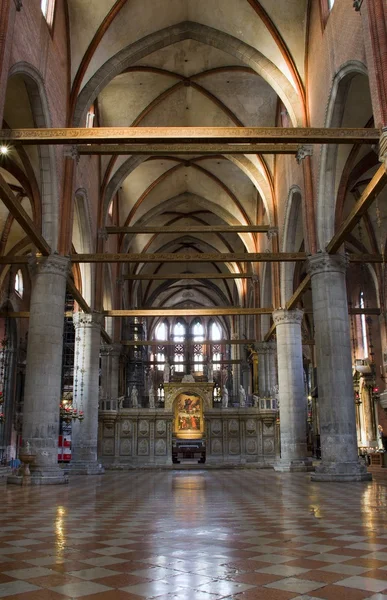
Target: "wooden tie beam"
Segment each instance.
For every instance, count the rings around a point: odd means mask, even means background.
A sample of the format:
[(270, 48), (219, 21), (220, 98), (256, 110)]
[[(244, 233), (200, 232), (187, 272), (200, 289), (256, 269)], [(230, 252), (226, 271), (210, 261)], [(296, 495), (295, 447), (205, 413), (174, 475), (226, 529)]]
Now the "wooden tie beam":
[(211, 225), (207, 226), (201, 225), (191, 225), (181, 226), (141, 226), (119, 227), (114, 227), (112, 226), (106, 227), (106, 233), (111, 234), (166, 234), (195, 233), (268, 233), (269, 231), (273, 231), (277, 232), (279, 230), (268, 225), (236, 225), (232, 226), (226, 225)]
[(183, 342), (178, 342), (169, 340), (167, 341), (154, 340), (150, 340), (135, 341), (131, 340), (121, 341), (120, 343), (125, 346), (173, 346), (177, 345), (192, 346), (197, 344), (214, 346), (215, 345), (243, 345), (252, 344), (256, 343), (256, 340), (242, 339), (230, 340), (232, 339), (224, 339), (220, 340), (204, 340), (202, 341), (186, 340)]
[(168, 143), (190, 145), (197, 143), (205, 146), (216, 143), (225, 145), (230, 144), (270, 143), (311, 144), (348, 144), (361, 143), (374, 144), (378, 143), (382, 133), (380, 129), (370, 128), (290, 128), (268, 127), (98, 127), (94, 128), (50, 128), (28, 129), (6, 129), (0, 130), (0, 140), (4, 143), (38, 144), (104, 144), (109, 143), (116, 144), (120, 143), (143, 144), (164, 144)]
[[(303, 252), (295, 253), (273, 253), (265, 252), (263, 253), (209, 253), (188, 254), (180, 253), (158, 253), (154, 254), (150, 253), (118, 254), (103, 253), (87, 254), (73, 254), (69, 256), (72, 263), (187, 263), (207, 263), (246, 262), (250, 263), (255, 262), (304, 262), (307, 258), (307, 254)], [(348, 258), (351, 262), (358, 263), (383, 263), (384, 261), (381, 254), (349, 254)], [(0, 265), (9, 264), (26, 264), (30, 261), (28, 255), (17, 255), (13, 256), (0, 256)]]
[(239, 273), (197, 273), (165, 274), (158, 273), (154, 274), (141, 274), (127, 275), (123, 276), (123, 280), (140, 280), (144, 281), (161, 280), (186, 280), (209, 279), (213, 280), (232, 279), (247, 279), (257, 277), (253, 274)]
[(202, 155), (255, 154), (288, 154), (295, 155), (301, 147), (297, 144), (288, 144), (242, 143), (234, 144), (216, 143), (218, 144), (209, 143), (205, 144), (201, 143), (179, 144), (175, 143), (167, 144), (97, 144), (95, 143), (91, 145), (87, 144), (81, 144), (76, 147), (79, 155), (150, 155), (154, 156), (183, 155), (187, 155), (198, 154)]

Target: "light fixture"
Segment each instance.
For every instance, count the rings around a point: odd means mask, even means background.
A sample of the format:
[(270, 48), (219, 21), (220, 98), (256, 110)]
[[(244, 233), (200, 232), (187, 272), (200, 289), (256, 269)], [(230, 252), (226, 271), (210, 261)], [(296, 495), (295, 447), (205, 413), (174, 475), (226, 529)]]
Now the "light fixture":
[(6, 156), (9, 152), (9, 147), (5, 145), (1, 145), (0, 148), (0, 153), (2, 156)]

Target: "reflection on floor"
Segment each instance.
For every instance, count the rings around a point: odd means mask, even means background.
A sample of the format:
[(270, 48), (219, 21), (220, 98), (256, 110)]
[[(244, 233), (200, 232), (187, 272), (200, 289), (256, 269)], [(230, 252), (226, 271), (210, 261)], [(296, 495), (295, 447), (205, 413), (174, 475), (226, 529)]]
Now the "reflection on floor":
[(386, 481), (337, 485), (310, 483), (308, 474), (279, 474), (269, 470), (191, 471), (145, 471), (107, 474), (88, 478), (73, 478), (69, 486), (35, 488), (3, 487), (0, 520), (0, 598), (31, 600), (137, 600), (156, 597), (160, 600), (216, 600), (222, 598), (241, 600), (335, 599), (344, 600), (387, 600), (387, 490)]

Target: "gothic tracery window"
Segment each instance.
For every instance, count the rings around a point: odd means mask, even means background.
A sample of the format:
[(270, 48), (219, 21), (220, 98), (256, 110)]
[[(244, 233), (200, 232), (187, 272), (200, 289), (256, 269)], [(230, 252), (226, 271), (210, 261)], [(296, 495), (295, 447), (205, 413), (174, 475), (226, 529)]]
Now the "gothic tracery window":
[(23, 296), (24, 287), (23, 280), (23, 276), (21, 270), (19, 269), (16, 274), (15, 277), (15, 282), (14, 287), (17, 294), (22, 298)]
[[(214, 371), (219, 371), (221, 366), (220, 362), (221, 358), (221, 344), (216, 344), (212, 346), (212, 357), (213, 367)], [(210, 328), (210, 337), (212, 341), (220, 341), (222, 338), (222, 333), (221, 329), (217, 323), (213, 322)]]
[(181, 322), (177, 322), (173, 329), (173, 341), (175, 342), (174, 351), (174, 356), (175, 372), (184, 372), (184, 344), (186, 337), (186, 329), (185, 325)]
[(197, 342), (204, 342), (204, 327), (200, 321), (196, 321), (192, 328), (193, 339), (194, 345), (194, 371), (202, 371), (203, 369), (204, 356), (203, 355), (203, 345)]
[[(165, 357), (166, 356), (165, 351), (165, 345), (161, 344), (158, 344), (156, 354), (157, 369), (161, 371), (164, 369)], [(162, 342), (167, 340), (167, 327), (165, 322), (161, 322), (157, 327), (155, 332), (155, 336), (156, 340)]]

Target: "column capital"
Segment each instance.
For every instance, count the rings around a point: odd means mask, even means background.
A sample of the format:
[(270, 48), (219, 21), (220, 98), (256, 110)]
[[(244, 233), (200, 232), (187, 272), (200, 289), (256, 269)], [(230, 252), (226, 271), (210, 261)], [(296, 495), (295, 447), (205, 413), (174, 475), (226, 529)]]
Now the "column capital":
[(312, 277), (317, 274), (332, 272), (337, 272), (345, 274), (348, 266), (348, 260), (345, 255), (337, 254), (333, 254), (331, 255), (325, 252), (319, 252), (319, 253), (312, 255), (307, 258), (307, 266), (308, 272)]
[(103, 356), (120, 356), (122, 350), (122, 346), (119, 344), (104, 344), (100, 346), (100, 355)]
[(48, 256), (36, 255), (29, 258), (29, 269), (32, 276), (33, 277), (37, 275), (57, 275), (66, 278), (70, 271), (70, 261), (69, 257), (53, 253)]
[(273, 319), (276, 326), (286, 324), (296, 324), (301, 325), (304, 313), (304, 311), (299, 309), (295, 309), (289, 310), (281, 308), (273, 311)]
[(382, 133), (379, 144), (379, 158), (380, 162), (384, 163), (384, 165), (387, 172), (387, 127), (382, 128)]
[(90, 327), (99, 327), (100, 329), (103, 317), (101, 313), (92, 311), (91, 313), (77, 312), (73, 314), (73, 322), (75, 329)]

